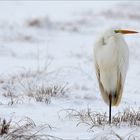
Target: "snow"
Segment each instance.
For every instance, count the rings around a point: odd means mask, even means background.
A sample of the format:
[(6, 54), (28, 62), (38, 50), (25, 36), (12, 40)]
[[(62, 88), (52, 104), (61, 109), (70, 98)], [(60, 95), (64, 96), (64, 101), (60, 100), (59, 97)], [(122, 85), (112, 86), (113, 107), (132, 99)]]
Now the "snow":
[[(116, 133), (125, 139), (130, 133), (137, 135), (140, 130), (140, 128), (136, 126), (123, 126), (117, 127), (108, 125), (104, 127), (95, 127), (91, 129), (85, 124), (77, 126), (78, 122), (75, 118), (67, 118), (66, 115), (65, 109), (86, 110), (90, 109), (97, 112), (108, 112), (108, 108), (103, 101), (99, 93), (99, 91), (93, 65), (93, 45), (96, 37), (107, 28), (114, 25), (126, 29), (134, 29), (138, 31), (140, 30), (139, 22), (140, 12), (140, 2), (120, 1), (110, 1), (103, 3), (103, 1), (33, 1), (1, 1), (0, 4), (0, 81), (0, 91), (1, 95), (0, 102), (0, 111), (1, 109), (0, 117), (8, 119), (12, 118), (13, 121), (17, 122), (26, 116), (30, 118), (35, 122), (37, 126), (43, 124), (48, 124), (55, 128), (48, 130), (44, 129), (42, 133), (48, 134), (65, 139), (94, 139), (105, 134), (110, 136), (114, 132)], [(140, 106), (139, 95), (140, 64), (140, 53), (139, 48), (140, 42), (139, 40), (140, 34), (124, 37), (129, 46), (130, 54), (130, 64), (127, 76), (122, 100), (119, 106), (113, 108), (113, 114), (123, 110), (128, 107), (138, 110)], [(53, 97), (52, 96), (50, 104), (35, 101), (33, 97), (28, 97), (27, 94), (34, 91), (39, 85), (63, 85), (67, 83), (69, 89), (64, 95)], [(12, 105), (9, 105), (11, 99), (2, 95), (8, 92), (8, 88), (14, 95), (19, 96), (13, 100), (16, 102)], [(29, 25), (29, 22), (34, 21), (35, 18), (42, 24)]]

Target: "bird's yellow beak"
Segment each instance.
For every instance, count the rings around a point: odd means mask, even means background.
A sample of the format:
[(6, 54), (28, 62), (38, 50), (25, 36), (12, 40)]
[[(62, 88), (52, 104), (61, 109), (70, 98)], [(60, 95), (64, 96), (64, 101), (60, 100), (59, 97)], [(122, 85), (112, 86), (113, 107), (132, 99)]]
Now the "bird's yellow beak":
[(132, 34), (139, 33), (137, 31), (127, 30), (115, 30), (116, 33), (128, 34)]

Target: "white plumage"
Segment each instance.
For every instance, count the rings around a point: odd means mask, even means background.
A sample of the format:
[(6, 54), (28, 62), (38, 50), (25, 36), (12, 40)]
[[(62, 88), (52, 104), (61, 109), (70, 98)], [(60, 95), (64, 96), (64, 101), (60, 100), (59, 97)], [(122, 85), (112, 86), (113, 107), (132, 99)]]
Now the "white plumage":
[(109, 29), (100, 36), (96, 41), (94, 45), (94, 60), (96, 73), (98, 81), (101, 94), (105, 102), (105, 103), (109, 105), (111, 102), (111, 106), (114, 105), (118, 105), (121, 99), (123, 89), (127, 71), (128, 67), (129, 59), (129, 52), (128, 47), (122, 35), (123, 34), (134, 33), (138, 33), (134, 31), (123, 30), (113, 29)]

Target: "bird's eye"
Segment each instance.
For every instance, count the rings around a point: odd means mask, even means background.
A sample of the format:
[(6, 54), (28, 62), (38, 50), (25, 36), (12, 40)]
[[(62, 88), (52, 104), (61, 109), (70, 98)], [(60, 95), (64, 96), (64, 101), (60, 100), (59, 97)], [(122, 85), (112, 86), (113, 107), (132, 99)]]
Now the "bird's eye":
[(114, 30), (115, 33), (119, 33), (119, 30)]

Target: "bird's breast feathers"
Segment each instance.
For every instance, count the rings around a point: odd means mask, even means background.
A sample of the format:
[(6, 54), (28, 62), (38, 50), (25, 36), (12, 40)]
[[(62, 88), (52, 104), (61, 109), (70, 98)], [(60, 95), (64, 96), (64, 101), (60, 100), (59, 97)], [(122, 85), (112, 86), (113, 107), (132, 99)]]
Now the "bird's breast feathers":
[(98, 64), (99, 68), (105, 70), (109, 70), (111, 68), (115, 68), (113, 67), (117, 66), (121, 68), (121, 66), (125, 66), (127, 69), (128, 65), (128, 60), (129, 54), (127, 45), (124, 40), (120, 39), (112, 39), (109, 43), (102, 46), (98, 46), (98, 44), (96, 48), (96, 45), (94, 51), (96, 62)]

